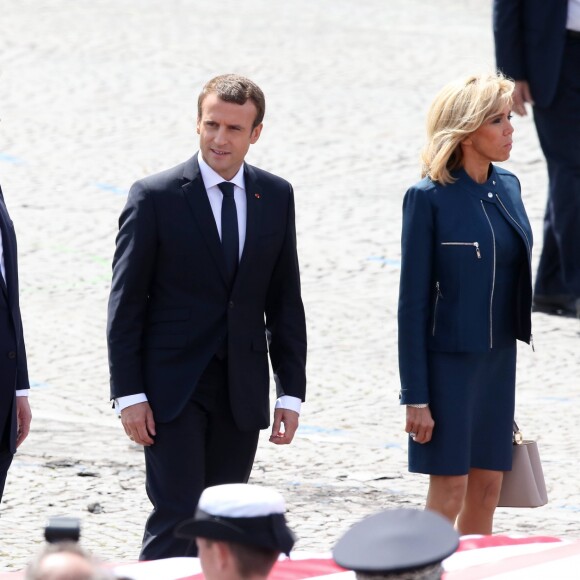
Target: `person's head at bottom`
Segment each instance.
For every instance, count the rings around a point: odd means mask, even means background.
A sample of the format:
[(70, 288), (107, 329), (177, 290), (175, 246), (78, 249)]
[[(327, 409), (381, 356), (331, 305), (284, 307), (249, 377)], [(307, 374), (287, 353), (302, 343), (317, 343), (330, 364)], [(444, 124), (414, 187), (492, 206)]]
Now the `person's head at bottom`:
[(351, 527), (339, 540), (333, 550), (333, 558), (336, 563), (344, 568), (355, 571), (358, 580), (440, 580), (442, 572), (442, 561), (457, 550), (459, 542), (459, 536), (449, 521), (441, 515), (427, 510), (407, 509), (397, 509), (384, 511), (366, 518)]
[(204, 576), (210, 580), (257, 580), (267, 578), (271, 570), (281, 553), (289, 555), (295, 540), (294, 535), (287, 525), (285, 518), (285, 503), (281, 495), (275, 490), (257, 485), (241, 484), (225, 484), (205, 489), (200, 498), (194, 519), (183, 522), (177, 529), (176, 536), (183, 538), (195, 539)]
[(89, 553), (83, 549), (75, 542), (65, 542), (50, 543), (37, 555), (27, 568), (25, 578), (27, 580), (108, 580), (114, 578), (111, 573), (102, 569)]

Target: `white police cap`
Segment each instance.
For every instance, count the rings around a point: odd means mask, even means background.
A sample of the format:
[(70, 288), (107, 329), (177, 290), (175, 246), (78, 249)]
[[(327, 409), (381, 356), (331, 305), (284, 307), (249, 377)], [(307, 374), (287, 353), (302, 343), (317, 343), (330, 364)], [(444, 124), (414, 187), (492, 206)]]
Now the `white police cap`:
[(201, 537), (221, 541), (227, 541), (267, 548), (289, 554), (294, 544), (295, 536), (287, 526), (285, 518), (285, 502), (280, 493), (273, 489), (256, 485), (244, 484), (225, 484), (206, 488), (203, 492), (199, 501), (195, 516), (192, 520), (188, 520), (179, 525), (176, 531), (176, 536), (184, 538)]

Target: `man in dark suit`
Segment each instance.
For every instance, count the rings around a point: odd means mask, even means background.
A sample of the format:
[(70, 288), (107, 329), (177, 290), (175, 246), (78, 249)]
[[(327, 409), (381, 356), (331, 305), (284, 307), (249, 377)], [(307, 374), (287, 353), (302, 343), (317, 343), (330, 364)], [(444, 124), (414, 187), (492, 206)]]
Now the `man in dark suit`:
[(506, 74), (516, 81), (513, 110), (520, 115), (526, 115), (525, 103), (533, 104), (534, 119), (541, 146), (547, 161), (549, 180), (549, 191), (544, 224), (544, 241), (534, 289), (534, 310), (554, 314), (580, 317), (580, 177), (580, 0), (494, 0), (494, 29), (497, 65)]
[(259, 430), (269, 426), (269, 353), (278, 394), (270, 441), (276, 444), (290, 444), (297, 428), (300, 405), (305, 395), (306, 332), (297, 258), (293, 190), (287, 181), (244, 163), (245, 154), (260, 136), (265, 106), (264, 94), (251, 80), (235, 75), (224, 75), (207, 82), (198, 99), (197, 131), (200, 136), (200, 152), (183, 164), (134, 183), (120, 219), (109, 304), (108, 339), (112, 398), (116, 400), (127, 436), (145, 447), (146, 489), (154, 508), (146, 524), (140, 559), (193, 555), (186, 540), (174, 538), (173, 531), (179, 522), (193, 515), (203, 488), (226, 483), (245, 483), (249, 477), (257, 446)]
[(0, 361), (0, 500), (2, 499), (7, 473), (17, 448), (28, 435), (31, 421), (31, 413), (28, 399), (29, 385), (26, 356), (19, 302), (17, 255), (17, 246), (13, 223), (10, 218), (0, 188)]

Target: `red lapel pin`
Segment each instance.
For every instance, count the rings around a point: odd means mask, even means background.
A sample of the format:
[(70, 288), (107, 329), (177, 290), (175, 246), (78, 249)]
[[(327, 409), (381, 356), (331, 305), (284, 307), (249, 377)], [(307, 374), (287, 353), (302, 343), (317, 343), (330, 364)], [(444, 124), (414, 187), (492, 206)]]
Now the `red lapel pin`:
[(254, 195), (256, 199), (260, 199), (261, 196), (260, 193), (255, 193)]

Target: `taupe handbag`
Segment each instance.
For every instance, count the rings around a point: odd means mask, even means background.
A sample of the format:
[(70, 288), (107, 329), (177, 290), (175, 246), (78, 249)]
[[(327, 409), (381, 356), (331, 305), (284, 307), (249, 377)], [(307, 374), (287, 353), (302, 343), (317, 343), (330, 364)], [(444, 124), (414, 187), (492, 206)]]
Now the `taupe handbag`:
[(522, 434), (514, 420), (513, 453), (512, 470), (504, 472), (503, 480), (498, 507), (537, 507), (545, 505), (548, 501), (544, 477), (537, 444), (534, 440), (524, 440)]

